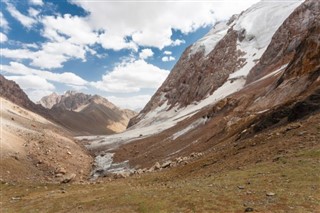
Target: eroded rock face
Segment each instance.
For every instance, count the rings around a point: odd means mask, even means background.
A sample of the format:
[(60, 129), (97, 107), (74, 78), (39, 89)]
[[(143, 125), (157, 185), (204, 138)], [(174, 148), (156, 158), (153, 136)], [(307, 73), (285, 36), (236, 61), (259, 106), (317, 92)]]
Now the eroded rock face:
[[(157, 113), (155, 109), (163, 103), (176, 105), (182, 107), (199, 100), (209, 94), (220, 79), (227, 78), (223, 81), (233, 81), (225, 75), (229, 72), (215, 73), (215, 67), (210, 67), (206, 70), (205, 64), (219, 66), (219, 59), (226, 64), (230, 63), (229, 69), (234, 68), (233, 72), (248, 66), (246, 78), (246, 83), (241, 89), (198, 110), (192, 116), (180, 120), (176, 125), (161, 132), (130, 143), (120, 148), (115, 155), (115, 160), (122, 161), (129, 158), (130, 165), (139, 165), (152, 166), (156, 162), (161, 162), (165, 159), (169, 160), (195, 152), (203, 152), (209, 150), (215, 153), (221, 153), (225, 149), (232, 147), (233, 142), (236, 148), (244, 140), (283, 125), (287, 125), (300, 119), (311, 116), (319, 112), (320, 60), (320, 2), (316, 0), (307, 0), (299, 6), (298, 4), (270, 37), (270, 41), (262, 52), (256, 52), (262, 56), (257, 57), (251, 67), (248, 64), (248, 52), (232, 52), (236, 49), (232, 45), (236, 44), (239, 51), (245, 42), (249, 43), (260, 39), (252, 34), (249, 29), (230, 27), (226, 36), (231, 44), (231, 53), (225, 53), (226, 57), (233, 56), (237, 59), (228, 59), (224, 61), (223, 55), (219, 55), (217, 48), (226, 48), (223, 44), (224, 39), (219, 41), (210, 54), (204, 55), (201, 51), (189, 56), (190, 48), (188, 48), (172, 71), (168, 78), (138, 117), (132, 120), (131, 124), (138, 123), (133, 129), (140, 126), (153, 115)], [(206, 121), (194, 129), (187, 129), (192, 124), (196, 122), (202, 117)], [(200, 72), (203, 79), (210, 79), (209, 83), (196, 78)], [(171, 136), (183, 131), (183, 135), (176, 137)], [(166, 111), (161, 111), (163, 118)], [(213, 80), (210, 75), (217, 76)], [(217, 62), (210, 64), (209, 60)], [(192, 96), (192, 101), (186, 98)], [(175, 108), (168, 113), (174, 113)], [(229, 157), (222, 154), (222, 158)], [(188, 95), (183, 94), (183, 89)], [(189, 85), (193, 86), (193, 92)], [(238, 147), (238, 153), (242, 147)], [(239, 15), (236, 20), (243, 16)], [(252, 52), (251, 56), (257, 53)], [(202, 90), (207, 92), (197, 92)], [(145, 153), (149, 154), (145, 158)]]
[(61, 97), (56, 93), (55, 92), (51, 94), (42, 98), (39, 102), (39, 104), (40, 104), (44, 107), (50, 109), (56, 104), (60, 101)]
[[(132, 126), (142, 120), (147, 113), (154, 110), (165, 103), (169, 106), (168, 110), (174, 107), (182, 108), (196, 102), (203, 100), (228, 81), (235, 80), (240, 77), (247, 78), (247, 84), (257, 80), (274, 71), (280, 67), (288, 63), (293, 56), (296, 49), (304, 38), (312, 24), (317, 23), (316, 19), (319, 9), (319, 2), (312, 0), (304, 2), (300, 7), (301, 1), (275, 3), (269, 2), (260, 2), (237, 16), (233, 16), (223, 27), (220, 22), (203, 38), (193, 45), (186, 49), (166, 80), (149, 102), (136, 118), (131, 119), (128, 126)], [(211, 51), (208, 54), (208, 46)], [(211, 41), (215, 41), (214, 46)], [(275, 15), (274, 19), (271, 18)]]
[[(319, 54), (319, 36), (317, 36), (320, 26), (320, 2), (313, 0), (307, 0), (291, 14), (277, 31), (273, 37), (271, 42), (267, 49), (261, 58), (259, 63), (252, 69), (247, 78), (247, 84), (251, 83), (280, 67), (285, 64), (289, 64), (288, 66), (293, 66), (302, 67), (296, 65), (302, 60), (298, 58), (297, 54), (303, 55), (304, 60), (314, 60), (313, 63), (319, 64), (320, 59), (316, 60), (312, 59)], [(300, 74), (313, 64), (308, 65), (309, 62), (305, 61), (303, 69)], [(301, 50), (307, 46), (308, 50)], [(309, 44), (305, 43), (309, 42)]]

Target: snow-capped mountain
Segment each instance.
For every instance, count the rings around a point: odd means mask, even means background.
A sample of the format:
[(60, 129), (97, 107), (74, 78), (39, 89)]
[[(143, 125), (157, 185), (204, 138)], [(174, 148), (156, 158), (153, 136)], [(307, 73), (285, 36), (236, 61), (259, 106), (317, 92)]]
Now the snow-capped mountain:
[(96, 140), (88, 147), (94, 151), (103, 150), (116, 154), (112, 156), (116, 162), (128, 160), (131, 166), (149, 166), (158, 161), (162, 161), (189, 154), (196, 151), (201, 152), (214, 149), (220, 143), (225, 144), (224, 149), (233, 147), (227, 144), (249, 137), (271, 127), (295, 120), (308, 115), (319, 109), (318, 97), (320, 81), (320, 43), (319, 39), (320, 27), (320, 2), (316, 0), (304, 1), (261, 1), (239, 15), (235, 15), (227, 22), (218, 23), (209, 33), (193, 45), (186, 49), (166, 80), (139, 115), (130, 121), (130, 128), (122, 134), (89, 139)]
[[(232, 82), (236, 82), (237, 88), (231, 84), (225, 96), (238, 90), (244, 86), (249, 72), (259, 63), (260, 59), (265, 53), (274, 35), (282, 24), (290, 15), (303, 1), (277, 2), (261, 1), (239, 15), (235, 15), (227, 22), (218, 23), (210, 32), (201, 39), (186, 50), (177, 63), (166, 80), (143, 110), (136, 120), (131, 121), (131, 125), (146, 117), (149, 112), (154, 110), (157, 111), (161, 107), (165, 111), (174, 107), (180, 109), (188, 106), (193, 103), (198, 103), (205, 99), (210, 97), (217, 89), (224, 85), (225, 87)], [(300, 20), (300, 25), (305, 24)]]

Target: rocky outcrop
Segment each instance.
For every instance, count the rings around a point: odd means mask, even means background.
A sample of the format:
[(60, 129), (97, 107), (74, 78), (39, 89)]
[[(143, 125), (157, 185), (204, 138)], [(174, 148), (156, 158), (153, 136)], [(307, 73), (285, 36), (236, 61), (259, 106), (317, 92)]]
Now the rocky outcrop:
[[(250, 72), (247, 79), (247, 84), (249, 84), (277, 69), (285, 64), (289, 64), (288, 70), (294, 70), (290, 68), (296, 67), (295, 70), (300, 69), (302, 64), (298, 65), (302, 61), (297, 57), (303, 57), (308, 60), (313, 60), (313, 65), (315, 62), (318, 66), (320, 58), (314, 59), (319, 53), (319, 37), (315, 35), (319, 34), (320, 8), (320, 1), (307, 0), (290, 15), (274, 35), (270, 44), (258, 63)], [(312, 65), (312, 63), (307, 62), (302, 65), (306, 65), (300, 73), (296, 73), (295, 77)], [(308, 46), (309, 50), (302, 50)], [(307, 44), (307, 42), (313, 42), (313, 44)]]
[(51, 94), (42, 98), (38, 103), (42, 105), (44, 107), (50, 109), (56, 104), (60, 101), (61, 96), (58, 95), (58, 94), (54, 92), (54, 93)]
[[(318, 8), (318, 2), (314, 1), (308, 1), (299, 7), (302, 1), (283, 2), (275, 3), (273, 2), (261, 1), (239, 15), (235, 15), (226, 23), (219, 23), (203, 38), (185, 50), (181, 57), (165, 81), (138, 116), (134, 118), (130, 121), (129, 126), (133, 126), (143, 120), (149, 112), (154, 111), (164, 104), (168, 105), (167, 111), (174, 107), (180, 109), (195, 103), (198, 103), (210, 95), (228, 81), (231, 83), (239, 77), (247, 78), (247, 84), (265, 76), (288, 62), (294, 50), (304, 37), (307, 31), (312, 23), (317, 23), (315, 19)], [(292, 12), (298, 7), (298, 8), (293, 14)]]

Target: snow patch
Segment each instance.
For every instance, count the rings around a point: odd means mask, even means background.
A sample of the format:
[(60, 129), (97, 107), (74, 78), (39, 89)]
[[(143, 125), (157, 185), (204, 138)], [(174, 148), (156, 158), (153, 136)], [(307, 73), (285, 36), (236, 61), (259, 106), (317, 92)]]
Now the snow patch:
[(275, 76), (279, 74), (284, 71), (284, 69), (289, 65), (287, 64), (286, 64), (282, 66), (278, 69), (264, 76), (256, 81), (254, 82), (257, 82), (263, 80), (272, 76)]
[[(86, 146), (89, 149), (94, 149), (105, 146), (108, 146), (108, 150), (105, 151), (111, 151), (123, 144), (128, 143), (132, 141), (141, 139), (161, 132), (172, 127), (181, 121), (185, 119), (190, 117), (195, 114), (204, 107), (215, 104), (215, 103), (229, 95), (242, 89), (245, 83), (245, 78), (239, 78), (234, 80), (229, 80), (219, 88), (211, 95), (205, 99), (194, 105), (190, 105), (184, 108), (180, 109), (177, 106), (169, 110), (167, 110), (169, 106), (165, 103), (161, 106), (150, 112), (146, 114), (144, 118), (138, 123), (129, 129), (124, 132), (117, 134), (105, 136), (88, 136), (76, 137), (80, 140), (85, 139), (90, 141), (90, 144)], [(193, 127), (190, 125), (189, 130)], [(183, 132), (179, 133), (182, 134)]]
[(205, 118), (201, 118), (197, 120), (188, 126), (184, 129), (172, 135), (172, 139), (174, 140), (181, 136), (198, 127), (201, 125), (206, 124), (204, 123), (208, 120), (206, 118), (204, 119)]
[(252, 45), (255, 49), (260, 49), (264, 48), (270, 44), (272, 37), (276, 31), (283, 23), (287, 18), (303, 1), (301, 0), (292, 0), (290, 1), (279, 1), (275, 3), (274, 1), (261, 1), (257, 3), (245, 11), (238, 19), (235, 24), (234, 29), (238, 31), (245, 29), (245, 40), (250, 41)]
[(202, 38), (192, 45), (190, 54), (189, 56), (194, 54), (200, 51), (203, 51), (204, 49), (204, 55), (207, 56), (215, 47), (222, 38), (226, 35), (229, 28), (229, 26), (225, 23), (227, 22), (221, 22), (217, 24), (216, 24), (213, 29), (212, 29)]

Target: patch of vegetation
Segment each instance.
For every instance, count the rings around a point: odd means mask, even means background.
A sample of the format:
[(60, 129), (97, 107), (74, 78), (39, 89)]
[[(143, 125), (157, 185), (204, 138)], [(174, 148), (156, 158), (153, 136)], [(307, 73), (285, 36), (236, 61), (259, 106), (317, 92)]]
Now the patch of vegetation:
[(270, 161), (254, 164), (243, 169), (237, 169), (209, 175), (197, 176), (191, 175), (185, 178), (170, 179), (171, 175), (179, 170), (170, 170), (158, 173), (154, 173), (97, 184), (70, 184), (64, 185), (56, 184), (1, 184), (2, 204), (2, 212), (122, 212), (242, 212), (249, 207), (261, 212), (280, 212), (315, 212), (320, 209), (320, 200), (319, 193), (320, 185), (319, 176), (320, 172), (319, 163), (320, 149), (311, 149), (302, 151), (295, 155), (281, 157), (287, 164)]

